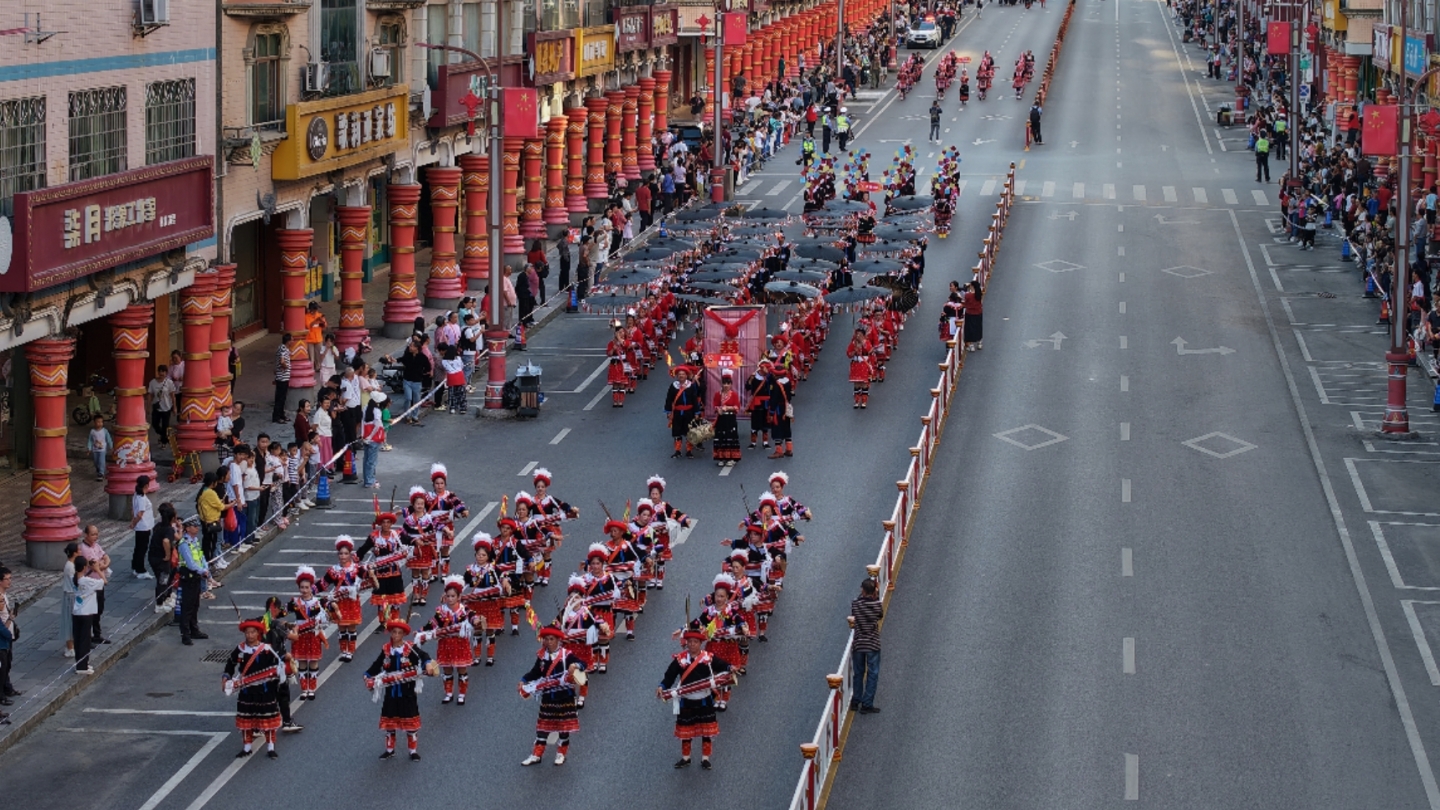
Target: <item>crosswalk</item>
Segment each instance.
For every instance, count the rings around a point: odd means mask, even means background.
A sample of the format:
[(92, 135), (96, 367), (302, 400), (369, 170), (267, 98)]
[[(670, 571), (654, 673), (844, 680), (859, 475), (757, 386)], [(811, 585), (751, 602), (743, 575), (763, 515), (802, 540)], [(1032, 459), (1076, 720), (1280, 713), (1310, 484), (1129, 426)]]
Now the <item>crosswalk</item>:
[[(1183, 187), (1174, 185), (1150, 186), (1134, 183), (1129, 189), (1112, 183), (1094, 183), (1023, 179), (1016, 177), (1016, 192), (1018, 197), (1060, 202), (1101, 201), (1135, 204), (1159, 205), (1163, 204), (1209, 206), (1217, 198), (1226, 206), (1268, 208), (1275, 204), (1275, 200), (1266, 189), (1239, 190), (1232, 188)], [(802, 191), (801, 185), (796, 179), (777, 176), (761, 175), (750, 179), (735, 192), (738, 197), (771, 197)], [(959, 183), (961, 195), (978, 192), (981, 197), (992, 197), (999, 193), (1003, 178), (996, 176), (983, 179), (962, 178)]]

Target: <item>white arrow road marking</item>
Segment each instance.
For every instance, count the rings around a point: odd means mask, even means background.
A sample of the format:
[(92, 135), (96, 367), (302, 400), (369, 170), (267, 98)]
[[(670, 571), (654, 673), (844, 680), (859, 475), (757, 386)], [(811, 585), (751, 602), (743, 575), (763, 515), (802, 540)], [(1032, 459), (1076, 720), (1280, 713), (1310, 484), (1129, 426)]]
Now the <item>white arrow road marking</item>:
[(1038, 348), (1041, 344), (1050, 343), (1054, 350), (1060, 350), (1062, 341), (1067, 337), (1062, 333), (1057, 331), (1048, 338), (1025, 341), (1023, 345), (1028, 348)]
[(1164, 225), (1173, 224), (1198, 224), (1198, 221), (1182, 220), (1173, 220), (1167, 219), (1163, 214), (1158, 214), (1153, 217), (1157, 220), (1158, 224)]
[(1182, 338), (1177, 336), (1171, 343), (1177, 347), (1177, 355), (1186, 355), (1215, 354), (1226, 355), (1236, 352), (1231, 348), (1223, 346), (1196, 350), (1186, 349), (1187, 342)]
[(995, 142), (996, 139), (983, 139), (977, 138), (972, 142), (972, 146), (978, 146), (983, 145), (989, 143)]
[(1063, 214), (1055, 212), (1050, 213), (1049, 219), (1053, 220), (1066, 219), (1070, 221), (1074, 221), (1077, 215), (1077, 211), (1071, 210)]

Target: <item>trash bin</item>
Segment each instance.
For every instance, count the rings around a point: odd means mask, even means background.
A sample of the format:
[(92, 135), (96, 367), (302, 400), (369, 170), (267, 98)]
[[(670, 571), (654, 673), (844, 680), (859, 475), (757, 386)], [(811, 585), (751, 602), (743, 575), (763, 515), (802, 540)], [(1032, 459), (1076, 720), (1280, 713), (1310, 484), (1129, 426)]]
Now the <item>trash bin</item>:
[(1222, 105), (1217, 112), (1217, 125), (1228, 127), (1231, 123), (1231, 108), (1227, 105)]
[(515, 382), (518, 390), (520, 399), (517, 416), (523, 418), (531, 418), (538, 417), (541, 403), (543, 399), (540, 392), (542, 368), (528, 362), (518, 368)]

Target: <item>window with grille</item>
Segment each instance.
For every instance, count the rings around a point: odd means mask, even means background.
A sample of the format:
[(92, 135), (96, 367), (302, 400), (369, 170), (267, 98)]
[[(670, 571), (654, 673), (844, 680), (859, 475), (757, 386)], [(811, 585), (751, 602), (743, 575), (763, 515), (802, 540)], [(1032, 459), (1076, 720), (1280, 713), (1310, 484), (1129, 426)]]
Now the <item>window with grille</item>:
[(128, 168), (126, 119), (127, 105), (127, 92), (125, 86), (117, 86), (69, 93), (69, 180), (78, 181), (123, 171)]
[(254, 37), (253, 60), (251, 71), (251, 101), (249, 114), (251, 126), (259, 127), (283, 121), (285, 114), (285, 101), (283, 83), (283, 35), (278, 32), (257, 33)]
[(378, 26), (378, 47), (389, 54), (390, 70), (390, 76), (382, 83), (387, 87), (403, 84), (403, 46), (405, 42), (405, 31), (403, 22), (397, 18), (384, 18)]
[(0, 215), (11, 215), (14, 194), (42, 188), (46, 185), (46, 99), (42, 97), (27, 98), (0, 101)]
[(145, 110), (146, 128), (146, 165), (152, 165), (192, 157), (196, 152), (195, 79), (154, 82), (148, 84)]
[(357, 92), (363, 89), (357, 58), (357, 21), (356, 0), (322, 0), (321, 11), (321, 59), (329, 64), (329, 77), (326, 95), (333, 96)]

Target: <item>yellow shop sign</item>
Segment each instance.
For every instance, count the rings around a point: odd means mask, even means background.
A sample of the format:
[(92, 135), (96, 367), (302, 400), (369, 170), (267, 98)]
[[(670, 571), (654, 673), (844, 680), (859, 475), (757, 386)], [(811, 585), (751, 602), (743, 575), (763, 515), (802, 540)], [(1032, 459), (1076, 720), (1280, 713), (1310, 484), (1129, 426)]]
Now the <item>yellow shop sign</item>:
[(273, 154), (272, 177), (277, 180), (296, 180), (347, 167), (392, 154), (408, 146), (408, 89), (383, 88), (342, 97), (303, 102), (288, 106), (286, 116), (288, 137)]
[(613, 24), (580, 29), (575, 32), (575, 71), (577, 77), (594, 75), (613, 70), (615, 62), (615, 30)]

